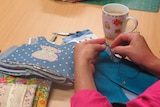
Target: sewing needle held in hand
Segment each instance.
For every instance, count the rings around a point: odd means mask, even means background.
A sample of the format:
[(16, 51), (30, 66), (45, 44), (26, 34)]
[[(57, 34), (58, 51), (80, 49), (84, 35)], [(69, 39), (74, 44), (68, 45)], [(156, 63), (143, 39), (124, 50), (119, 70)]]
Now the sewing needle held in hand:
[(106, 41), (105, 46), (106, 44), (106, 49), (105, 50), (109, 55), (112, 61), (113, 60), (115, 62), (119, 62), (120, 60), (120, 58), (116, 57), (115, 54), (113, 54), (110, 47), (108, 43)]

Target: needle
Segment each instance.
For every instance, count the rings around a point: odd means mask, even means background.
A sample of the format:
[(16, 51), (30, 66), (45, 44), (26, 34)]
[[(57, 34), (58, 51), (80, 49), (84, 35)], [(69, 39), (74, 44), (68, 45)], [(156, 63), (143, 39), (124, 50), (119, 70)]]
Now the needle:
[(106, 41), (105, 45), (107, 46), (105, 50), (109, 55), (112, 61), (113, 60), (115, 62), (119, 62), (120, 60), (120, 58), (116, 57), (114, 53), (113, 55), (113, 52), (112, 52), (110, 47), (108, 43)]

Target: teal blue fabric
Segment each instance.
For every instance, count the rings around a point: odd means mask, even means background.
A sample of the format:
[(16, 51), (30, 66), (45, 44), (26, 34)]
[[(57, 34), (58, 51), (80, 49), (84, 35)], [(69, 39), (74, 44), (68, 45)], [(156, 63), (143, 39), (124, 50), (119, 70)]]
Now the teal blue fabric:
[(102, 5), (102, 6), (109, 3), (119, 3), (125, 5), (131, 9), (140, 10), (153, 12), (157, 12), (159, 11), (159, 7), (158, 2), (160, 2), (160, 0), (84, 0), (81, 2), (86, 3), (98, 5)]
[(101, 52), (97, 63), (95, 65), (96, 73), (95, 71), (94, 77), (95, 83), (98, 90), (100, 92), (109, 99), (110, 102), (118, 102), (125, 103), (129, 100), (122, 90), (122, 88), (123, 88), (133, 93), (138, 95), (140, 94), (147, 88), (151, 85), (158, 80), (158, 78), (146, 72), (139, 68), (139, 66), (132, 62), (125, 59), (121, 59), (119, 62), (115, 62), (111, 60), (107, 52), (106, 51), (102, 51), (104, 52)]

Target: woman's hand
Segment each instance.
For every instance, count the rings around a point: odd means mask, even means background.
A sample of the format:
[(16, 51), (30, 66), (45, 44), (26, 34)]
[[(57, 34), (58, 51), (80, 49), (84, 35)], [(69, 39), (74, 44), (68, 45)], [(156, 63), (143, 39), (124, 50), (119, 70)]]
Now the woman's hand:
[(143, 65), (150, 60), (150, 59), (155, 58), (155, 57), (148, 46), (143, 36), (142, 36), (138, 33), (122, 33), (124, 34), (120, 34), (113, 42), (111, 46), (113, 53), (117, 53), (124, 57), (128, 57), (134, 62), (138, 64)]
[(103, 38), (99, 39), (96, 39), (87, 41), (77, 44), (74, 48), (74, 65), (75, 79), (75, 83), (74, 88), (75, 86), (75, 91), (81, 90), (84, 89), (96, 89), (93, 78), (93, 74), (94, 70), (95, 70), (94, 65), (98, 57), (99, 52), (105, 49), (107, 47), (103, 44), (105, 43), (105, 39)]
[(111, 46), (113, 53), (115, 53), (119, 54), (123, 57), (127, 57), (126, 56), (134, 62), (138, 64), (145, 69), (150, 73), (158, 77), (160, 77), (160, 59), (155, 56), (150, 49), (147, 44), (143, 36), (142, 36), (138, 33), (122, 33), (124, 34), (120, 34), (113, 42)]
[[(74, 48), (74, 59), (75, 65), (80, 65), (81, 67), (81, 65), (89, 67), (90, 67), (91, 71), (94, 72), (94, 65), (98, 57), (99, 52), (105, 49), (107, 47), (103, 44), (105, 43), (105, 39), (103, 38), (99, 39), (96, 39), (87, 41), (77, 44)], [(85, 62), (85, 65), (84, 64)]]

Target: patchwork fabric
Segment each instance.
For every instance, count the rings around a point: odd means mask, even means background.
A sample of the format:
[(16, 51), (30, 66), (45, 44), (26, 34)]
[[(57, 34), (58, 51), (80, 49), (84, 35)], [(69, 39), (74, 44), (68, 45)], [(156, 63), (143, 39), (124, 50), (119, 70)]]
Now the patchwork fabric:
[(23, 105), (23, 98), (25, 97), (25, 93), (27, 88), (27, 86), (23, 85), (15, 85), (13, 84), (11, 88), (7, 99), (7, 104), (6, 102), (5, 107), (6, 105), (10, 107), (16, 107), (14, 106), (18, 107)]
[[(0, 73), (2, 73), (15, 76), (32, 76), (30, 75), (35, 76), (33, 75), (43, 77), (48, 79), (52, 81), (56, 81), (58, 83), (65, 83), (66, 80), (67, 79), (61, 76), (52, 75), (44, 72), (40, 70), (33, 70), (36, 69), (30, 66), (27, 66), (31, 69), (21, 69), (23, 70), (19, 69), (18, 70), (16, 69), (11, 69), (14, 68), (19, 68), (19, 65), (7, 64), (0, 61)], [(12, 47), (8, 49), (0, 54), (0, 60), (4, 58), (6, 56), (7, 56), (18, 48), (17, 46), (12, 46)], [(21, 65), (24, 67), (26, 66)]]
[(35, 95), (35, 91), (37, 86), (36, 85), (32, 85), (16, 84), (4, 84), (0, 83), (0, 94), (1, 92), (0, 97), (1, 97), (0, 99), (0, 103), (1, 107), (7, 107), (5, 106), (10, 107), (32, 107), (33, 99)]
[(95, 65), (96, 71), (94, 75), (94, 77), (97, 89), (104, 95), (107, 96), (111, 103), (112, 102), (118, 102), (125, 103), (129, 100), (122, 89), (122, 88), (127, 90), (133, 93), (138, 95), (151, 85), (158, 80), (158, 78), (146, 72), (139, 68), (139, 66), (125, 59), (121, 59), (120, 61), (116, 62), (112, 60), (111, 59), (109, 55), (106, 51), (102, 51), (104, 52), (101, 52), (97, 63)]
[[(8, 69), (11, 67), (7, 65), (9, 64), (2, 63), (1, 61), (0, 62), (1, 67), (0, 65), (0, 71), (1, 73), (5, 73), (11, 75), (19, 76), (24, 75), (29, 75), (36, 74), (36, 72), (32, 72), (28, 70), (29, 71), (25, 70), (20, 70)], [(5, 51), (1, 53), (0, 54), (0, 60), (2, 59), (3, 58), (11, 53), (19, 47), (17, 46), (13, 46), (11, 47)], [(7, 67), (7, 68), (4, 67), (8, 66)]]
[[(6, 84), (8, 87), (14, 85), (27, 86), (25, 95), (23, 98), (24, 99), (23, 102), (23, 107), (47, 107), (48, 98), (49, 96), (52, 83), (51, 81), (46, 80), (42, 78), (36, 78), (31, 76), (29, 77), (16, 77), (0, 73), (0, 84), (1, 82), (0, 89), (0, 104), (2, 101), (2, 96), (5, 95), (5, 96), (10, 94), (5, 93), (8, 92), (5, 90), (7, 90), (5, 86)], [(18, 88), (18, 90), (23, 90), (19, 88)], [(28, 105), (32, 105), (33, 106), (28, 106)], [(9, 96), (5, 97), (8, 98), (8, 97)]]
[(57, 83), (66, 85), (71, 86), (73, 85), (74, 76), (73, 65), (74, 67), (73, 56), (73, 49), (74, 45), (80, 42), (88, 40), (97, 38), (91, 31), (87, 29), (88, 30), (80, 31), (67, 37), (63, 39), (63, 43), (60, 45), (58, 45), (49, 41), (47, 41), (45, 37), (41, 37), (33, 38), (29, 39), (29, 44), (23, 44), (23, 45), (19, 47), (15, 47), (14, 49), (9, 50), (9, 52), (6, 56), (5, 54), (0, 57), (1, 61), (0, 62), (0, 68), (1, 72), (6, 74), (18, 76), (25, 75), (37, 75), (48, 79), (52, 81)]
[[(73, 47), (75, 43), (72, 42), (72, 43), (64, 45), (59, 45), (53, 44), (45, 39), (44, 37), (38, 37), (38, 39), (37, 43), (33, 44), (34, 45), (24, 44), (16, 49), (16, 50), (1, 60), (3, 63), (7, 64), (6, 68), (7, 67), (9, 67), (12, 69), (30, 69), (36, 71), (41, 74), (43, 75), (50, 76), (50, 78), (52, 78), (52, 74), (56, 76), (62, 77), (69, 78), (70, 81), (73, 82), (74, 75), (73, 74)], [(2, 65), (4, 68), (4, 64)]]
[(1, 94), (0, 98), (1, 96), (0, 101), (1, 99), (0, 104), (1, 106), (4, 107), (7, 105), (7, 102), (6, 102), (9, 96), (9, 94), (11, 86), (9, 84), (9, 86), (1, 84), (0, 85), (0, 93), (1, 91), (0, 96)]
[[(4, 77), (0, 79), (1, 83), (21, 83), (27, 85), (33, 84), (37, 84), (36, 96), (34, 98), (33, 107), (44, 107), (47, 105), (47, 101), (49, 94), (51, 83), (50, 81), (69, 86), (72, 86), (74, 81), (74, 74), (73, 67), (74, 69), (73, 54), (73, 47), (78, 43), (86, 40), (98, 38), (89, 30), (85, 30), (70, 36), (63, 39), (63, 43), (60, 45), (47, 41), (45, 37), (38, 37), (30, 40), (30, 44), (23, 44), (22, 46), (13, 48), (7, 52), (0, 54), (0, 69), (2, 74), (10, 74), (8, 75), (0, 75)], [(143, 71), (135, 64), (125, 59), (120, 59), (116, 57), (112, 53), (108, 44), (106, 44), (107, 46), (106, 50), (100, 53), (98, 61), (95, 65), (96, 71), (94, 77), (97, 89), (104, 95), (108, 97), (111, 102), (120, 102), (124, 103), (129, 100), (125, 94), (123, 90), (124, 89), (137, 95), (141, 93), (153, 83), (159, 79)], [(28, 78), (23, 78), (11, 76), (9, 75), (21, 76), (25, 76)], [(32, 78), (36, 76), (43, 77), (43, 79)], [(45, 78), (51, 81), (44, 80), (43, 81), (44, 77)]]
[(37, 85), (28, 85), (27, 89), (26, 90), (25, 96), (23, 100), (23, 107), (32, 107), (33, 104), (36, 91)]

